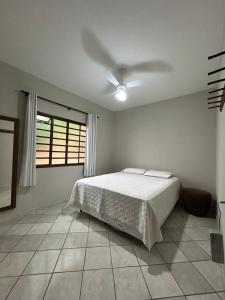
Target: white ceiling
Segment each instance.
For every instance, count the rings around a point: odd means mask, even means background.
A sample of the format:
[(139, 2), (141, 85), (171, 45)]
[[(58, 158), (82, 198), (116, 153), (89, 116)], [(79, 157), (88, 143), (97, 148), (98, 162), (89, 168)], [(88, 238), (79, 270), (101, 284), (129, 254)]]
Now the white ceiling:
[[(61, 0), (0, 0), (0, 60), (10, 64), (58, 86), (114, 111), (171, 98), (207, 89), (208, 55), (221, 50), (225, 13), (225, 0)], [(129, 90), (128, 100), (124, 103), (116, 101), (112, 95), (106, 94), (107, 84), (104, 74), (107, 68), (114, 68), (121, 65), (132, 65), (144, 62), (149, 62), (153, 60), (160, 60), (167, 64), (167, 71), (153, 71), (160, 64), (152, 65), (152, 72), (132, 72), (127, 75), (127, 80), (140, 79), (144, 80), (144, 86)], [(100, 59), (105, 65), (99, 63)]]

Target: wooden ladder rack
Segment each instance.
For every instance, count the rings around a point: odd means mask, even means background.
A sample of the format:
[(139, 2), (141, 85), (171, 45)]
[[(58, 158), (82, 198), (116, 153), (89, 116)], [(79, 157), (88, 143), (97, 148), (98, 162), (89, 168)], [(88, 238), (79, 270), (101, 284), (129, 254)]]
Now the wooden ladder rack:
[[(224, 83), (224, 87), (209, 91), (209, 94), (216, 93), (220, 91), (222, 91), (222, 94), (215, 96), (208, 97), (207, 101), (208, 100), (219, 98), (221, 98), (220, 100), (212, 101), (208, 101), (208, 109), (219, 108), (220, 110), (220, 112), (222, 112), (225, 102), (225, 85)], [(222, 55), (225, 55), (225, 51), (221, 51), (221, 52), (214, 54), (208, 57), (208, 60), (210, 60), (218, 57)], [(221, 68), (214, 70), (208, 73), (208, 76), (218, 73), (225, 70), (225, 67), (221, 67)], [(225, 77), (220, 79), (208, 82), (208, 85), (211, 85), (219, 83), (225, 81)]]

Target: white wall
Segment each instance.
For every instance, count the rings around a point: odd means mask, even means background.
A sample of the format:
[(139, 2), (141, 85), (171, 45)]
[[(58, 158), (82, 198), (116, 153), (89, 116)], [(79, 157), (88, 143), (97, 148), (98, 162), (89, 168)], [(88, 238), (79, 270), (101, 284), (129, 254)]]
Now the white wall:
[[(20, 127), (19, 158), (21, 158), (23, 131), (24, 108), (25, 100), (24, 96), (18, 93), (19, 90), (29, 90), (36, 91), (39, 95), (88, 112), (94, 113), (99, 115), (98, 124), (97, 159), (97, 174), (111, 172), (112, 136), (112, 113), (105, 109), (80, 97), (58, 88), (38, 78), (23, 72), (4, 63), (0, 62), (0, 114), (12, 117), (17, 117), (20, 121)], [(37, 184), (34, 188), (28, 189), (20, 189), (17, 198), (17, 210), (22, 211), (51, 203), (62, 201), (68, 199), (71, 190), (74, 183), (77, 179), (82, 177), (83, 171), (83, 166), (73, 166), (69, 167), (57, 167), (53, 168), (37, 169)], [(50, 112), (55, 115), (67, 117), (75, 120), (79, 120), (84, 116), (64, 109), (57, 106), (40, 101), (38, 105), (38, 110), (46, 112)]]
[(216, 174), (216, 115), (215, 111), (207, 109), (207, 94), (202, 92), (161, 102), (138, 107), (115, 113), (114, 115), (113, 164), (114, 170), (120, 170), (126, 167), (142, 167), (148, 169), (160, 169), (173, 171), (181, 180), (184, 186), (189, 187), (194, 187), (207, 190), (215, 196)]
[(218, 201), (225, 201), (225, 110), (222, 111), (224, 112), (218, 113), (217, 126), (217, 195)]
[[(222, 112), (218, 112), (217, 125), (217, 200), (218, 202), (225, 201), (225, 106)], [(224, 249), (224, 258), (225, 256), (225, 204), (218, 204), (220, 208), (221, 212), (221, 222), (220, 222), (223, 235)], [(223, 275), (225, 280), (225, 265), (223, 269)]]
[[(218, 111), (217, 116), (217, 200), (218, 202), (225, 201), (225, 105), (222, 112)], [(225, 256), (225, 204), (219, 204), (219, 205), (221, 212), (221, 227), (223, 235), (224, 249), (224, 258)], [(225, 67), (225, 56), (223, 56), (219, 59), (221, 59), (221, 67)], [(224, 283), (225, 281), (225, 264), (223, 267)], [(224, 78), (225, 72), (221, 72), (220, 75), (221, 78)], [(223, 45), (222, 50), (225, 50), (225, 35), (224, 37), (224, 41)], [(224, 87), (224, 82), (219, 86), (220, 87)]]

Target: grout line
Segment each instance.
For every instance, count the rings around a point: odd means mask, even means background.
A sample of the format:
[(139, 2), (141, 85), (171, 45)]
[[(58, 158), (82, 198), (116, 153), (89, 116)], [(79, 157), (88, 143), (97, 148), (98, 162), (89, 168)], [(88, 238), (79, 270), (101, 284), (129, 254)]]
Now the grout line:
[[(217, 292), (218, 297), (221, 299), (224, 299), (221, 297), (222, 296), (218, 294), (222, 292)], [(225, 291), (222, 291), (223, 294)]]
[[(196, 268), (192, 262), (193, 261), (190, 261), (186, 262), (178, 262), (182, 264), (183, 263), (190, 263), (203, 279), (205, 279), (206, 282), (212, 290), (211, 292), (203, 292), (196, 294), (185, 294), (189, 296), (190, 295), (194, 295), (209, 294), (215, 293), (219, 292), (215, 290), (203, 274), (201, 274), (199, 270)], [(171, 263), (167, 265), (171, 265), (174, 263)], [(176, 280), (175, 277), (174, 279)], [(179, 287), (179, 284), (178, 285)]]
[[(193, 243), (198, 247), (199, 247), (201, 251), (203, 251), (208, 258), (209, 259), (205, 258), (203, 259), (193, 260), (188, 258), (183, 251), (179, 246), (179, 243), (183, 243), (183, 241), (179, 241), (175, 243), (177, 244), (176, 245), (188, 260), (189, 261), (196, 261), (207, 260), (211, 260), (211, 256), (204, 250), (206, 249), (204, 249), (195, 242), (197, 241), (189, 241), (190, 244), (190, 242)], [(185, 242), (188, 243), (188, 241)]]
[(199, 274), (204, 280), (205, 278), (205, 280), (212, 289), (213, 291), (217, 292), (208, 280), (195, 266), (192, 261), (191, 263), (190, 261), (191, 264), (194, 268)]
[(151, 296), (150, 290), (147, 284), (147, 282), (144, 275), (142, 268), (142, 267), (139, 262), (138, 257), (136, 252), (135, 247), (133, 247), (135, 256), (137, 260), (138, 264), (139, 267), (144, 281), (147, 289), (150, 296), (150, 299), (152, 299), (152, 294)]
[[(45, 234), (43, 233), (37, 234), (23, 235), (22, 234), (20, 239), (13, 247), (10, 251), (0, 251), (0, 253), (22, 252), (34, 251), (36, 250), (23, 250), (13, 251), (18, 244), (24, 237), (31, 236), (36, 236), (40, 235), (44, 236), (43, 239), (44, 239), (49, 236), (54, 235), (67, 235), (67, 233), (70, 234), (83, 233), (88, 234), (89, 232), (82, 231), (84, 232), (73, 232), (55, 233), (49, 233)], [(136, 244), (132, 243), (127, 243), (125, 244), (110, 244), (110, 247), (119, 246), (133, 246)], [(183, 244), (183, 241), (180, 241), (176, 242), (161, 242), (156, 244), (158, 245), (167, 243), (172, 244), (176, 244), (182, 242)], [(106, 245), (100, 245), (96, 246), (87, 246), (87, 248), (100, 247), (106, 247)], [(53, 248), (51, 249), (42, 249), (45, 250), (57, 250), (60, 248)], [(193, 242), (197, 242), (194, 240), (190, 241), (184, 241), (184, 243)], [(89, 233), (97, 232), (95, 233), (99, 233), (102, 231), (89, 231), (91, 232)], [(202, 247), (198, 245), (201, 249), (209, 255)], [(201, 241), (209, 241), (207, 240), (198, 240)], [(65, 249), (70, 249), (70, 247), (65, 247), (67, 248)], [(84, 247), (76, 247), (79, 248), (86, 248)], [(13, 235), (15, 236), (19, 236), (21, 235)], [(75, 249), (76, 248), (72, 247), (71, 248)], [(178, 245), (176, 245), (179, 249)], [(41, 249), (38, 251), (42, 251)], [(106, 231), (103, 232), (106, 233)], [(42, 239), (41, 243), (43, 241)], [(204, 260), (206, 260), (205, 258)], [(194, 261), (196, 261), (195, 259)], [(144, 244), (143, 245), (144, 247)]]
[(20, 276), (18, 276), (18, 277), (14, 284), (9, 291), (5, 299), (8, 299), (9, 296), (12, 290), (13, 290), (20, 278)]
[[(10, 251), (1, 252), (0, 250), (0, 252), (3, 253), (7, 253), (7, 255), (12, 252), (12, 251), (18, 244), (23, 238), (25, 236), (19, 236), (20, 238), (19, 239), (13, 247), (12, 247)], [(14, 236), (15, 236), (15, 235), (14, 234)], [(17, 235), (16, 236), (17, 238)], [(26, 251), (25, 250), (25, 252), (26, 252)]]
[[(61, 251), (59, 251), (59, 254), (52, 272), (48, 283), (42, 299), (44, 300), (45, 297), (51, 281), (55, 270), (60, 257), (63, 250), (63, 247), (65, 243), (69, 233), (70, 228), (72, 224), (72, 221), (71, 221), (68, 231), (65, 238), (61, 249), (56, 249)], [(52, 227), (54, 223), (53, 223), (51, 227), (50, 226), (48, 233)]]
[[(38, 250), (38, 248), (43, 241), (47, 235), (47, 234), (53, 225), (53, 224), (51, 221), (52, 225), (48, 228), (50, 229), (44, 234), (37, 234), (38, 235), (43, 235), (43, 237), (38, 246), (37, 245), (37, 249), (32, 251), (18, 251), (19, 252), (34, 252), (31, 258), (19, 276), (12, 276), (13, 277), (18, 277), (18, 278), (13, 286), (10, 290), (6, 298), (7, 300), (11, 292), (12, 291), (19, 280), (21, 276), (24, 276), (23, 273), (28, 265), (31, 261), (35, 255)], [(27, 234), (23, 235), (15, 245), (8, 253), (5, 257), (10, 253), (14, 253), (17, 252), (17, 251), (13, 251), (19, 243), (24, 237), (24, 236), (28, 236), (26, 235)], [(36, 224), (43, 224), (41, 223), (34, 223), (32, 227), (29, 230), (33, 228)], [(36, 236), (36, 234), (34, 234), (32, 235), (29, 236)], [(31, 274), (27, 274), (28, 277)], [(35, 275), (39, 275), (37, 274), (32, 274)], [(45, 274), (47, 273), (42, 273)], [(49, 281), (50, 283), (50, 280)]]
[[(7, 300), (11, 292), (14, 288), (17, 283), (21, 277), (26, 268), (33, 258), (38, 250), (37, 249), (33, 251), (23, 251), (26, 252), (34, 252), (29, 261), (26, 265), (22, 272), (21, 273), (18, 277), (17, 281), (15, 283), (12, 288), (9, 292), (6, 298)], [(23, 236), (15, 246), (15, 247), (12, 247), (14, 248), (10, 250), (13, 250), (15, 248), (22, 239), (25, 235), (23, 235)], [(47, 234), (47, 232), (38, 246), (37, 248), (38, 248), (44, 239)], [(34, 227), (36, 225), (34, 224), (35, 225), (30, 228), (30, 229)], [(50, 226), (49, 231), (50, 229), (53, 226)], [(14, 252), (9, 252), (12, 253)], [(38, 224), (37, 222), (36, 224)]]
[[(181, 262), (171, 263), (159, 264), (161, 265), (165, 265), (167, 269), (173, 278), (174, 280), (175, 281), (185, 297), (186, 299), (186, 295), (184, 291), (181, 287), (176, 279), (173, 275), (171, 271), (168, 267), (169, 265), (179, 263), (188, 263), (189, 261), (185, 262)], [(164, 261), (165, 261), (161, 254), (158, 250), (159, 249), (156, 249), (159, 254), (163, 260)], [(141, 267), (143, 267), (139, 264), (140, 266), (141, 271), (144, 278), (144, 280), (146, 279), (145, 278)], [(152, 265), (147, 265), (150, 266), (154, 266)], [(146, 281), (145, 280), (146, 285), (147, 285)], [(135, 253), (136, 255), (136, 250)], [(137, 262), (139, 263), (139, 261)], [(147, 287), (148, 289), (148, 286)], [(150, 291), (149, 292), (150, 294)]]
[[(178, 286), (186, 297), (189, 296), (199, 295), (210, 294), (215, 294), (218, 292), (216, 291), (215, 290), (208, 281), (207, 279), (206, 282), (209, 283), (209, 287), (213, 288), (212, 289), (212, 291), (210, 292), (201, 292), (197, 294), (188, 294), (184, 293), (183, 289), (182, 289), (177, 281), (174, 277), (171, 271), (169, 270), (168, 265), (176, 264), (178, 263), (168, 263), (167, 266), (168, 269), (171, 274), (176, 282)], [(177, 262), (181, 264), (184, 263), (188, 263), (190, 262), (193, 266), (196, 270), (197, 268), (193, 265), (191, 261), (187, 261), (189, 262)], [(197, 270), (199, 274), (200, 274), (203, 279), (206, 279), (201, 273)]]
[(87, 234), (86, 247), (84, 259), (83, 269), (81, 279), (80, 292), (79, 296), (79, 300), (81, 299), (81, 297), (82, 289), (83, 285), (84, 271), (86, 259), (87, 250), (87, 246), (89, 234), (90, 218), (88, 220), (88, 230)]
[(166, 267), (169, 272), (173, 278), (174, 280), (177, 284), (177, 285), (185, 297), (186, 299), (186, 295), (184, 291), (181, 287), (176, 279), (173, 275), (171, 271), (168, 266), (172, 264), (166, 264)]
[[(78, 270), (59, 271), (45, 272), (26, 274), (16, 275), (4, 276), (0, 277), (1, 278), (16, 277), (21, 276), (19, 277), (23, 277), (31, 275), (38, 275), (45, 274), (60, 273), (75, 272), (88, 271), (95, 271), (105, 269), (103, 270), (121, 269), (126, 268), (143, 267), (147, 267), (162, 266), (166, 266), (178, 264), (187, 263), (189, 262), (179, 262), (177, 263), (168, 263), (160, 264), (142, 265), (133, 265), (117, 267), (104, 267), (100, 268), (86, 269), (84, 270), (83, 268)], [(210, 293), (217, 292), (224, 292), (224, 290), (219, 290), (221, 291), (213, 291)], [(203, 278), (204, 276), (200, 273)], [(79, 249), (81, 248), (77, 248), (75, 249)], [(52, 250), (48, 250), (46, 251), (50, 251)]]
[(112, 272), (113, 280), (114, 289), (115, 299), (117, 300), (116, 288), (115, 279), (113, 267), (113, 263), (112, 258), (111, 248), (109, 236), (109, 232), (108, 231), (109, 246), (110, 252), (110, 256), (112, 268)]
[(17, 280), (10, 291), (9, 292), (6, 298), (7, 300), (11, 292), (14, 288), (17, 283), (21, 277), (22, 274), (30, 262), (34, 256), (36, 252), (37, 251), (26, 251), (29, 252), (33, 252), (33, 254), (25, 266), (23, 270), (20, 274), (21, 275), (17, 275), (14, 277), (18, 276), (18, 279)]

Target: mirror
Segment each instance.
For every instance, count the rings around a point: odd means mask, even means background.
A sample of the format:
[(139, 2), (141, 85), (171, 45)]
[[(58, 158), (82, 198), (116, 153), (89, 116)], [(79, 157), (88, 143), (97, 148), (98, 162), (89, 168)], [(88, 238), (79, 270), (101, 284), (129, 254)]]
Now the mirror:
[(0, 210), (4, 210), (16, 207), (17, 176), (17, 167), (18, 145), (18, 119), (4, 116), (0, 116)]

